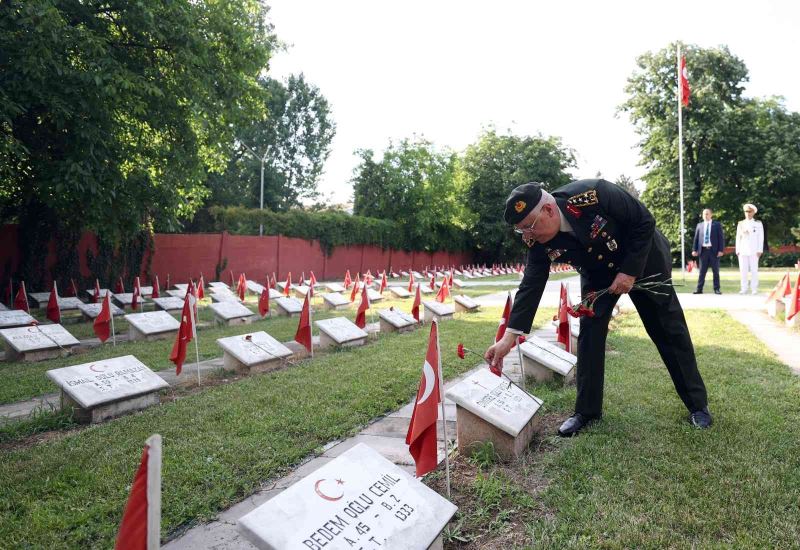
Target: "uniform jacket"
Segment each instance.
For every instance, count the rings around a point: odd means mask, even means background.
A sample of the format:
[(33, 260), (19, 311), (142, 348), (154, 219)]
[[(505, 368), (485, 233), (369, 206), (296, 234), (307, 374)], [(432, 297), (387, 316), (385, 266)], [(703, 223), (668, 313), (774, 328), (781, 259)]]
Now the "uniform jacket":
[[(536, 243), (529, 249), (525, 272), (515, 299), (508, 326), (513, 329), (529, 332), (549, 275), (551, 262), (567, 263), (575, 267), (581, 277), (582, 295), (608, 287), (619, 271), (638, 278), (645, 274), (662, 274), (657, 279), (668, 279), (671, 275), (669, 242), (656, 230), (654, 217), (641, 202), (613, 183), (601, 179), (577, 180), (551, 192), (561, 212), (571, 225), (575, 235), (560, 232), (548, 243)], [(616, 296), (604, 296), (597, 300), (595, 311), (599, 316), (609, 312), (616, 300)]]
[[(711, 252), (715, 255), (719, 252), (723, 251), (725, 246), (723, 230), (720, 222), (713, 220), (711, 220), (710, 235)], [(704, 221), (697, 224), (693, 243), (693, 251), (699, 254), (701, 252), (704, 238)]]
[(737, 227), (735, 250), (737, 254), (752, 255), (759, 253), (763, 253), (764, 241), (764, 233), (762, 221), (757, 220), (753, 220), (752, 230), (748, 230), (747, 220), (742, 220), (738, 222)]

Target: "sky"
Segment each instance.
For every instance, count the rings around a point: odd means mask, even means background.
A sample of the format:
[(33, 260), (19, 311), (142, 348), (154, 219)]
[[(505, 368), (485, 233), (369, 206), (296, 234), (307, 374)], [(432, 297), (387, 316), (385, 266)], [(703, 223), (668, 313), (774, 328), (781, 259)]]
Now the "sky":
[(800, 111), (800, 74), (796, 64), (800, 51), (800, 1), (687, 1), (659, 2), (585, 1), (557, 2), (489, 1), (267, 0), (274, 31), (287, 48), (274, 54), (268, 74), (276, 79), (303, 72), (330, 102), (337, 130), (319, 189), (332, 203), (352, 200), (351, 178), (357, 162), (354, 150), (367, 147), (380, 154), (391, 141), (420, 135), (440, 146), (460, 151), (477, 139), (483, 128), (492, 125), (503, 134), (558, 136), (577, 153), (578, 167), (571, 173), (576, 179), (601, 175), (614, 181), (621, 173), (638, 180), (645, 170), (638, 165), (637, 135), (625, 114), (617, 114), (617, 108), (625, 99), (624, 86), (642, 52), (660, 50), (675, 40), (708, 48), (725, 45), (748, 66), (750, 78), (744, 92), (751, 97), (782, 95), (789, 110)]

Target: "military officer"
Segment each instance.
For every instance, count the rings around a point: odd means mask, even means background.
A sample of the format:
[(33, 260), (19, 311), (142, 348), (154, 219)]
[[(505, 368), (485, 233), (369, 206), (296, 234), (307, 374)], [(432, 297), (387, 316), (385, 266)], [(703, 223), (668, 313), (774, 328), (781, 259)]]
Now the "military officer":
[(713, 422), (708, 410), (706, 388), (697, 367), (693, 346), (683, 312), (672, 285), (657, 289), (663, 295), (632, 288), (638, 277), (664, 281), (671, 277), (670, 247), (668, 241), (655, 227), (654, 218), (643, 204), (615, 184), (601, 179), (575, 181), (548, 194), (537, 182), (518, 186), (507, 199), (504, 217), (529, 247), (526, 269), (515, 299), (505, 336), (486, 351), (485, 358), (494, 368), (502, 368), (502, 360), (514, 344), (516, 335), (529, 332), (549, 275), (551, 261), (571, 264), (580, 273), (582, 298), (591, 292), (611, 288), (594, 302), (594, 316), (581, 317), (578, 341), (577, 390), (575, 413), (562, 424), (558, 433), (566, 437), (575, 435), (583, 428), (601, 417), (604, 377), (605, 342), (612, 310), (621, 294), (629, 293), (647, 331), (665, 363), (678, 394), (689, 411), (689, 423), (700, 428), (708, 428)]

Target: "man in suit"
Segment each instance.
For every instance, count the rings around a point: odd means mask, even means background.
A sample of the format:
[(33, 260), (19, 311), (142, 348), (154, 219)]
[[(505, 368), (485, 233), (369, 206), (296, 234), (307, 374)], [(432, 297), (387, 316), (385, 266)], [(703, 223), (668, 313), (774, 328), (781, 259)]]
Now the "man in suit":
[(609, 290), (592, 302), (593, 315), (581, 317), (578, 341), (577, 390), (575, 413), (561, 425), (558, 434), (565, 437), (575, 435), (583, 428), (601, 417), (604, 379), (605, 344), (612, 310), (621, 294), (629, 293), (648, 333), (665, 363), (679, 396), (689, 411), (689, 421), (695, 426), (707, 429), (713, 422), (708, 410), (706, 389), (697, 367), (692, 343), (680, 303), (671, 284), (657, 290), (661, 295), (632, 287), (637, 279), (647, 276), (647, 281), (669, 281), (671, 274), (670, 246), (666, 239), (655, 227), (654, 218), (643, 204), (615, 184), (599, 179), (574, 181), (548, 194), (539, 184), (531, 183), (516, 187), (507, 200), (504, 217), (529, 247), (526, 269), (517, 293), (504, 337), (486, 351), (485, 358), (493, 368), (501, 369), (503, 359), (512, 348), (518, 335), (529, 332), (549, 275), (551, 261), (556, 261), (573, 265), (581, 276), (582, 297), (587, 299), (592, 291)]
[(707, 271), (710, 265), (713, 273), (713, 284), (715, 294), (721, 294), (719, 270), (720, 258), (723, 254), (724, 246), (724, 236), (721, 224), (713, 219), (713, 213), (711, 209), (707, 208), (702, 211), (703, 221), (697, 224), (694, 238), (692, 256), (699, 257), (700, 268), (697, 286), (693, 294), (702, 294)]

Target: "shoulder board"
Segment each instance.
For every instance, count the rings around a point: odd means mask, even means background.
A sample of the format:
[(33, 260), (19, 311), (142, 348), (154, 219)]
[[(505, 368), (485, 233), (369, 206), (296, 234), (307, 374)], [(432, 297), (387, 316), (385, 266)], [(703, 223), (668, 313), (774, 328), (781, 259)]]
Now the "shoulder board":
[(582, 207), (594, 205), (598, 204), (597, 191), (593, 189), (589, 190), (573, 196), (568, 199), (567, 203), (576, 207)]

